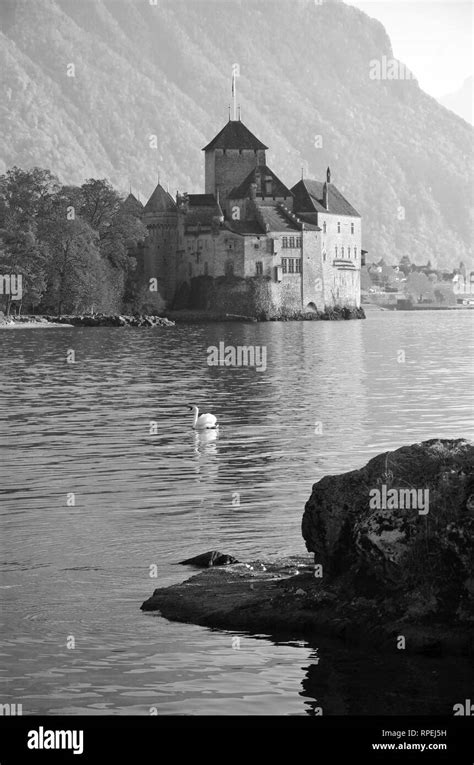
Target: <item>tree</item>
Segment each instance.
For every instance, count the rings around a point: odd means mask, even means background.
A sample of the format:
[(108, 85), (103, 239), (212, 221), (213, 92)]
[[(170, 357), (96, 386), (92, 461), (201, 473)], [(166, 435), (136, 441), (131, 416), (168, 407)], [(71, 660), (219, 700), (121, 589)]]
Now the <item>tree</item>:
[(99, 233), (99, 245), (102, 256), (110, 262), (112, 266), (128, 271), (128, 252), (135, 247), (139, 241), (144, 239), (146, 235), (146, 229), (138, 217), (131, 212), (130, 208), (124, 207), (123, 199), (110, 185), (105, 179), (99, 180), (89, 179), (81, 188), (82, 197), (81, 216)]
[(88, 223), (80, 218), (69, 219), (62, 194), (55, 199), (54, 212), (42, 224), (42, 236), (47, 243), (51, 257), (48, 266), (48, 291), (47, 302), (60, 316), (64, 310), (74, 311), (80, 303), (93, 303), (100, 300), (101, 278), (100, 257), (97, 245), (97, 234)]
[(25, 171), (15, 166), (0, 177), (0, 228), (10, 230), (34, 230), (39, 215), (45, 215), (54, 195), (60, 188), (58, 179), (48, 170), (35, 167), (29, 171)]
[(416, 272), (411, 272), (408, 276), (405, 285), (405, 292), (407, 296), (412, 297), (418, 302), (422, 302), (424, 300), (434, 300), (434, 293), (433, 284), (425, 274)]
[(456, 297), (453, 290), (452, 283), (444, 282), (438, 282), (434, 288), (434, 295), (437, 302), (443, 304), (451, 305), (456, 304)]
[[(41, 299), (46, 286), (45, 270), (48, 254), (38, 237), (38, 219), (49, 210), (54, 193), (60, 187), (57, 179), (47, 170), (37, 168), (27, 171), (14, 167), (0, 178), (0, 232), (1, 266), (4, 274), (13, 275), (17, 278), (21, 276), (22, 286), (22, 297), (16, 304), (20, 312), (24, 302), (34, 306), (38, 304)], [(12, 304), (11, 294), (6, 299), (6, 313), (10, 312)]]
[[(38, 242), (31, 231), (24, 232), (18, 231), (0, 230), (0, 269), (3, 274), (13, 275), (17, 278), (21, 275), (21, 294), (17, 303), (18, 313), (21, 313), (23, 302), (36, 307), (40, 302), (46, 287), (46, 274), (47, 252), (46, 248)], [(6, 296), (6, 314), (9, 315), (12, 307), (12, 294)]]

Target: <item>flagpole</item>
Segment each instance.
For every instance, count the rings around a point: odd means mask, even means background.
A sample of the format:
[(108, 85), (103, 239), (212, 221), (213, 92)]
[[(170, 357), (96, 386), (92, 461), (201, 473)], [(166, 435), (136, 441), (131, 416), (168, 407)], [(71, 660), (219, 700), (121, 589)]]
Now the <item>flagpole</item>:
[(237, 108), (236, 105), (236, 78), (235, 71), (233, 71), (232, 89), (233, 97), (233, 118), (235, 122), (237, 118), (236, 113)]

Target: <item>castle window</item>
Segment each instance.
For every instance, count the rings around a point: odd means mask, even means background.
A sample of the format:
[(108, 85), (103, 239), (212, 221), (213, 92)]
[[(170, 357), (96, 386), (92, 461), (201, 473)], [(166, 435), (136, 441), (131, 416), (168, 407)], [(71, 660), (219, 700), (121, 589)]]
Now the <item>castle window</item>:
[(337, 224), (337, 233), (340, 233), (341, 231), (341, 225), (339, 221)]
[(254, 249), (260, 249), (260, 244), (258, 243), (254, 243)]
[(301, 259), (299, 258), (295, 260), (295, 272), (297, 273), (301, 273)]
[(299, 236), (297, 237), (296, 238), (296, 247), (301, 248), (302, 244), (302, 238), (303, 237)]
[(289, 246), (290, 248), (294, 248), (295, 246), (295, 238), (294, 236), (290, 236), (289, 239)]
[(351, 223), (351, 234), (354, 234), (354, 223)]
[(287, 248), (288, 246), (288, 239), (285, 235), (283, 238), (282, 236), (282, 246), (283, 248)]
[(282, 273), (287, 273), (288, 269), (288, 259), (286, 258), (282, 258), (281, 265), (282, 263)]
[(355, 245), (354, 250), (354, 257), (356, 260), (357, 256), (357, 248)]
[(261, 261), (257, 261), (256, 264), (256, 274), (259, 275), (263, 275), (263, 264)]
[(335, 256), (337, 259), (338, 255), (338, 248), (336, 244), (335, 249)]
[(290, 258), (288, 262), (288, 267), (289, 273), (294, 273), (295, 267), (295, 259), (291, 258)]
[(344, 258), (344, 246), (342, 246), (341, 250), (342, 254), (341, 257)]
[(196, 255), (196, 263), (199, 264), (200, 262), (201, 255), (200, 252), (197, 252)]
[(325, 221), (324, 220), (323, 227), (323, 233), (326, 234), (327, 229), (327, 225)]
[(350, 260), (351, 254), (351, 249), (349, 245), (348, 250), (348, 257)]
[(323, 252), (323, 262), (327, 261), (326, 260), (327, 254), (325, 250)]

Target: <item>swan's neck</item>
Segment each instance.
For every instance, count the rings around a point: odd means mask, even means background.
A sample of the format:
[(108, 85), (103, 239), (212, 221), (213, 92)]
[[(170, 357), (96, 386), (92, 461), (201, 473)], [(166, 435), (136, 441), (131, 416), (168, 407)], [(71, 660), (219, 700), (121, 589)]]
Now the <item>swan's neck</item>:
[(194, 418), (193, 427), (195, 427), (197, 423), (198, 418), (199, 410), (197, 406), (196, 405), (193, 409), (194, 413)]

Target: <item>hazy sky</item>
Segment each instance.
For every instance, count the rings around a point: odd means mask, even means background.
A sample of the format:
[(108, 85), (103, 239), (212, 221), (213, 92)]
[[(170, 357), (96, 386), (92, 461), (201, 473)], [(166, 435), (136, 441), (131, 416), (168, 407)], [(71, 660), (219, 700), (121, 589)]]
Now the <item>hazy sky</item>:
[(346, 0), (347, 4), (357, 6), (366, 13), (382, 22), (391, 38), (394, 56), (404, 62), (417, 78), (421, 88), (436, 98), (458, 90), (466, 78), (473, 73), (473, 2), (464, 0)]

